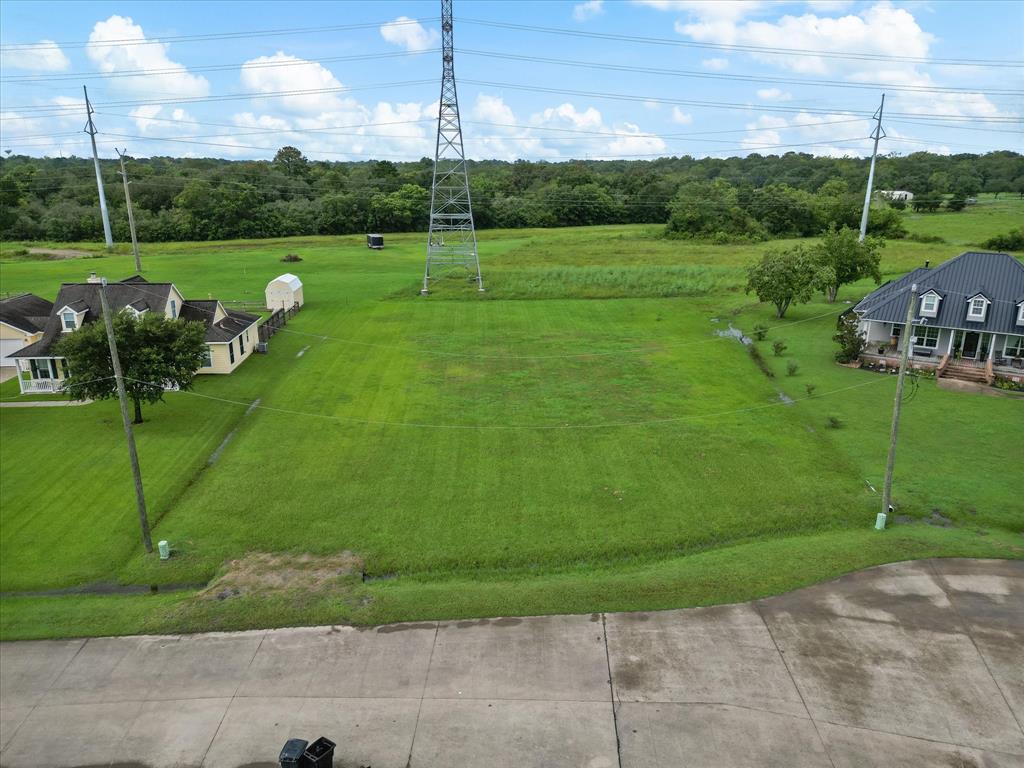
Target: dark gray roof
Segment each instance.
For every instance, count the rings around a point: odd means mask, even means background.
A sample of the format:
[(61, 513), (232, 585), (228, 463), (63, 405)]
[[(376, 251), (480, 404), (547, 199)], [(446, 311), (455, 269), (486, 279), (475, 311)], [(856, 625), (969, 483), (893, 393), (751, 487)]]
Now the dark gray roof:
[[(97, 283), (66, 283), (61, 286), (53, 306), (54, 310), (47, 320), (41, 340), (12, 354), (11, 357), (40, 357), (51, 356), (51, 347), (62, 335), (61, 319), (57, 313), (67, 305), (78, 311), (84, 311), (83, 324), (93, 322), (101, 318), (101, 302), (99, 296), (101, 285)], [(112, 311), (116, 313), (131, 304), (142, 301), (160, 306), (166, 303), (171, 287), (171, 283), (146, 283), (144, 287), (132, 283), (112, 282), (107, 285), (107, 299)]]
[[(1024, 326), (1017, 324), (1018, 311), (1017, 304), (1024, 296), (1024, 264), (1006, 253), (966, 252), (932, 269), (920, 268), (897, 280), (884, 285), (863, 299), (854, 309), (862, 319), (896, 323), (904, 323), (910, 284), (917, 282), (919, 297), (933, 290), (942, 297), (936, 318), (927, 318), (927, 325), (1002, 333), (1024, 334)], [(984, 322), (967, 321), (966, 317), (969, 299), (982, 293), (990, 302)], [(915, 320), (920, 320), (920, 301), (914, 315)]]
[(142, 312), (150, 309), (151, 308), (148, 302), (144, 299), (140, 299), (127, 305), (139, 312)]
[(228, 316), (215, 323), (213, 322), (218, 302), (217, 300), (199, 300), (187, 299), (181, 308), (180, 317), (189, 321), (203, 322), (206, 328), (205, 340), (212, 343), (227, 342), (233, 339), (246, 329), (259, 320), (259, 316), (244, 312), (232, 310), (225, 310)]
[(52, 311), (53, 304), (47, 300), (32, 294), (24, 294), (0, 300), (0, 321), (19, 329), (31, 333), (37, 333), (43, 329), (48, 318)]

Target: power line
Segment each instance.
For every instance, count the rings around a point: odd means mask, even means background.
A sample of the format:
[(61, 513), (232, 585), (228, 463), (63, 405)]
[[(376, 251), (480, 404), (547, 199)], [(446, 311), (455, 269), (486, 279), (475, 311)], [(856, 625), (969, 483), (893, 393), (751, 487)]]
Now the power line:
[(438, 17), (427, 17), (418, 19), (390, 20), (343, 25), (291, 28), (281, 28), (235, 32), (206, 33), (193, 35), (173, 35), (150, 39), (126, 38), (91, 41), (69, 41), (41, 44), (11, 44), (0, 47), (0, 52), (8, 52), (38, 49), (52, 49), (54, 45), (65, 48), (153, 45), (181, 42), (201, 42), (240, 38), (245, 39), (257, 37), (334, 32), (379, 27), (384, 25), (393, 26), (417, 25), (424, 22), (429, 23), (438, 21)]
[(489, 27), (547, 34), (667, 46), (722, 50), (771, 55), (810, 56), (826, 58), (900, 62), (920, 64), (939, 64), (953, 66), (1024, 67), (1024, 61), (1013, 60), (952, 58), (934, 58), (851, 52), (734, 44), (708, 43), (666, 38), (603, 33), (546, 26), (538, 26), (467, 18), (460, 20), (464, 23)]

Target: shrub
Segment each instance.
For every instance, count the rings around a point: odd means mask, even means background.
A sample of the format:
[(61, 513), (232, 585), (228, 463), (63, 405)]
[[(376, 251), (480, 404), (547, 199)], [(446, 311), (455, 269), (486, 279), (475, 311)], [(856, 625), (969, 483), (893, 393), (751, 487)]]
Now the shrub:
[(751, 357), (767, 378), (774, 378), (774, 373), (769, 366), (755, 345), (752, 344), (748, 346), (748, 351)]
[(284, 256), (281, 260), (283, 262), (292, 263), (297, 262), (301, 262), (302, 258), (296, 254), (289, 253)]
[(766, 337), (769, 328), (762, 324), (757, 324), (753, 327), (752, 334), (755, 340), (759, 341), (763, 341)]
[(777, 340), (773, 342), (772, 346), (774, 354), (776, 357), (782, 356), (783, 352), (787, 349), (787, 345), (781, 340)]
[(791, 360), (787, 365), (787, 375), (794, 376), (798, 372), (799, 366), (796, 362)]
[(913, 242), (920, 243), (944, 243), (947, 241), (943, 237), (936, 235), (914, 233), (907, 236), (906, 239)]
[(1008, 251), (1024, 251), (1024, 227), (1011, 231), (1003, 235), (998, 235), (991, 238), (982, 243), (983, 247), (991, 250)]
[(809, 384), (805, 384), (805, 390), (808, 398), (813, 397), (816, 390), (816, 385), (811, 383), (807, 383)]
[(838, 331), (833, 337), (834, 341), (839, 344), (840, 348), (835, 354), (835, 359), (841, 363), (850, 363), (857, 360), (866, 343), (864, 337), (860, 335), (857, 326), (859, 322), (853, 313), (841, 314), (837, 322)]
[(842, 427), (843, 423), (839, 417), (834, 415), (829, 415), (826, 420), (826, 427), (830, 429), (838, 429)]

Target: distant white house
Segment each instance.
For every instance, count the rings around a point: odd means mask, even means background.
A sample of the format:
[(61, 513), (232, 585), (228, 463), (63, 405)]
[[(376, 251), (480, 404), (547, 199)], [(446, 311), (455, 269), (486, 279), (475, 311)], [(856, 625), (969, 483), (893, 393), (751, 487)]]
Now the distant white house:
[(300, 279), (293, 274), (287, 273), (277, 277), (268, 283), (265, 292), (267, 309), (271, 310), (282, 309), (288, 309), (296, 305), (302, 306), (304, 302), (303, 295), (303, 285)]
[(904, 190), (879, 190), (880, 195), (892, 201), (898, 201), (909, 202), (914, 199), (914, 195), (912, 192)]

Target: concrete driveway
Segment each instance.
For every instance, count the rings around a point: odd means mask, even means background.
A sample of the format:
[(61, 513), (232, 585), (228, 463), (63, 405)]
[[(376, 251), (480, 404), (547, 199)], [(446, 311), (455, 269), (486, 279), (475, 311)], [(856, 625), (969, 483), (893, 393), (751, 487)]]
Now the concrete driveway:
[(325, 627), (173, 637), (136, 637), (3, 644), (0, 648), (0, 763), (8, 768), (59, 766), (273, 766), (286, 738), (327, 736), (338, 743), (335, 765), (381, 768), (676, 767), (1024, 766), (1024, 561), (934, 560), (883, 566), (782, 596), (745, 604), (652, 613), (538, 617), (398, 625), (368, 629)]

